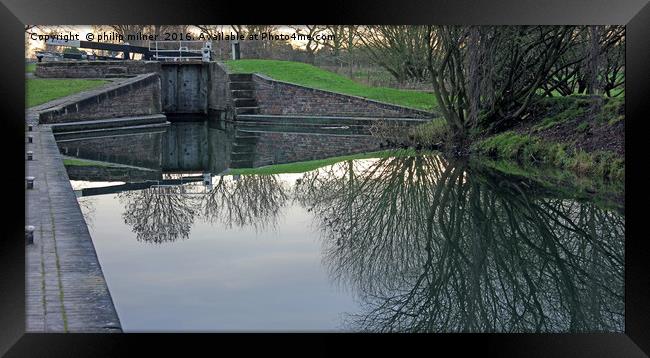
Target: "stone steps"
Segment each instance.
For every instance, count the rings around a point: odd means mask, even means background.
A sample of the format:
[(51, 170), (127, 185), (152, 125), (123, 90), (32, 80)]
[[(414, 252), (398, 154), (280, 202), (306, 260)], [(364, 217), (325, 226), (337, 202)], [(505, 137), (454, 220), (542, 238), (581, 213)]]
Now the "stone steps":
[(232, 148), (231, 152), (236, 153), (248, 153), (255, 152), (255, 145), (250, 143), (239, 143), (235, 142), (232, 144)]
[(254, 84), (253, 82), (235, 81), (237, 82), (230, 82), (229, 85), (230, 90), (247, 90), (251, 91), (255, 89)]
[(255, 156), (256, 145), (259, 139), (257, 134), (235, 129), (235, 135), (233, 144), (232, 144), (230, 168), (249, 168), (253, 167)]
[(254, 91), (252, 90), (231, 90), (231, 95), (233, 99), (246, 98), (254, 98)]
[(248, 82), (252, 81), (252, 73), (233, 73), (228, 75), (229, 77), (229, 81), (234, 82)]
[(254, 163), (256, 158), (256, 153), (254, 152), (242, 153), (234, 153), (234, 152), (230, 154), (230, 159), (231, 163), (234, 162), (240, 162), (238, 163), (247, 162)]
[(235, 107), (235, 113), (236, 115), (247, 114), (255, 114), (259, 113), (259, 107), (255, 106), (250, 106), (252, 107)]
[(235, 115), (248, 114), (255, 114), (259, 113), (259, 110), (257, 102), (255, 98), (255, 84), (252, 78), (252, 74), (229, 74), (229, 87), (233, 104)]
[(233, 101), (235, 108), (248, 107), (257, 107), (257, 103), (256, 99), (252, 98), (233, 98)]
[(256, 144), (258, 140), (258, 136), (236, 136), (234, 142), (234, 144), (248, 145), (252, 145)]

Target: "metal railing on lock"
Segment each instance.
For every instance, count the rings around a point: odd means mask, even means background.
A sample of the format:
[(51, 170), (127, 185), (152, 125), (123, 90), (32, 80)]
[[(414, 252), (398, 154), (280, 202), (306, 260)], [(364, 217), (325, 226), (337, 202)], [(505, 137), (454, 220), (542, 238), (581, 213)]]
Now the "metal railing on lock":
[[(175, 61), (205, 60), (207, 50), (208, 61), (212, 45), (208, 42), (200, 41), (179, 41), (149, 41), (149, 50), (154, 60), (167, 61)], [(196, 48), (198, 43), (202, 46)]]

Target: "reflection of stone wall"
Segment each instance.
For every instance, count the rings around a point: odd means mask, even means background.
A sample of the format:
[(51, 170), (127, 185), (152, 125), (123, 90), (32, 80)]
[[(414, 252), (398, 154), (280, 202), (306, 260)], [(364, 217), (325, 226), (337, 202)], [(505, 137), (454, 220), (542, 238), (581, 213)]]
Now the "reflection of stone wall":
[(376, 138), (369, 136), (350, 136), (342, 135), (338, 136), (314, 134), (294, 133), (269, 132), (259, 134), (255, 148), (255, 154), (253, 164), (254, 167), (266, 165), (287, 163), (321, 159), (332, 157), (366, 152), (380, 150), (380, 141)]
[(40, 112), (39, 117), (39, 123), (57, 123), (131, 116), (157, 114), (161, 113), (160, 79), (158, 74), (143, 75), (104, 87), (100, 90), (91, 90), (87, 92), (71, 96), (67, 102), (57, 107)]
[(101, 138), (76, 140), (59, 142), (58, 145), (60, 150), (63, 154), (83, 159), (95, 160), (154, 169), (159, 170), (161, 165), (161, 146), (163, 133), (143, 133), (138, 134), (117, 136), (110, 136)]
[(116, 77), (126, 75), (136, 75), (160, 71), (160, 63), (155, 61), (130, 61), (76, 61), (44, 62), (36, 64), (35, 76), (45, 78), (93, 78)]
[(132, 182), (152, 180), (159, 180), (162, 178), (161, 171), (149, 170), (145, 170), (128, 167), (114, 167), (92, 166), (66, 166), (66, 168), (68, 175), (71, 180), (102, 181), (117, 181)]
[(340, 94), (275, 80), (257, 74), (252, 77), (255, 84), (255, 94), (259, 108), (261, 114), (271, 114), (275, 115), (292, 114), (344, 116), (369, 117), (397, 117), (420, 118), (429, 118), (434, 117), (432, 113), (366, 99), (361, 97)]

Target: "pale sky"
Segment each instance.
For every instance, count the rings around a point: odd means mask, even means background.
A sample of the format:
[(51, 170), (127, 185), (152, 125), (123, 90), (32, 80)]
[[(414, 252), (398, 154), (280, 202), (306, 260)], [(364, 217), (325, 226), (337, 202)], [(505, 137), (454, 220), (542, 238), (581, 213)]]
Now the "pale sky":
[[(79, 40), (85, 41), (87, 33), (96, 33), (92, 31), (92, 25), (62, 25), (58, 26), (39, 26), (37, 30), (31, 30), (34, 32), (45, 35), (52, 31), (56, 31), (59, 33), (65, 34), (70, 33), (79, 35)], [(34, 40), (27, 38), (27, 55), (32, 56), (35, 50), (45, 48), (43, 40)], [(296, 31), (288, 26), (284, 25), (277, 25), (279, 33), (288, 34), (292, 34)], [(304, 47), (306, 41), (296, 41), (290, 40), (291, 44), (296, 47)], [(190, 31), (198, 35), (200, 31), (197, 27), (191, 26)], [(224, 33), (227, 34), (231, 29), (230, 25), (224, 25)]]

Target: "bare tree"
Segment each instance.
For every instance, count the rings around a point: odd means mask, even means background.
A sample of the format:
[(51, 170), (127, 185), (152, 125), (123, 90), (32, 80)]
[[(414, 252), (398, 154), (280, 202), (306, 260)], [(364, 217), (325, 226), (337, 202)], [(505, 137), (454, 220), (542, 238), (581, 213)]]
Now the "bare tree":
[(315, 37), (325, 31), (325, 27), (321, 25), (302, 25), (300, 26), (292, 26), (296, 33), (300, 35), (306, 35), (305, 50), (307, 54), (307, 62), (314, 65), (315, 59), (315, 53), (319, 46), (321, 42)]
[(370, 57), (376, 63), (388, 71), (398, 82), (402, 83), (408, 80), (424, 81), (428, 76), (427, 55), (427, 26), (416, 26), (406, 25), (404, 26), (368, 26), (360, 27), (357, 32), (361, 47)]
[[(467, 116), (472, 107), (478, 107), (484, 113), (480, 116), (488, 122), (491, 130), (499, 131), (521, 118), (536, 96), (537, 91), (547, 80), (553, 66), (558, 60), (571, 46), (572, 27), (543, 26), (481, 27), (441, 26), (428, 26), (429, 62), (434, 92), (441, 112), (448, 123), (454, 136), (454, 142), (461, 142), (466, 139), (467, 129), (476, 124), (476, 116)], [(481, 85), (480, 96), (473, 92), (472, 96), (468, 96), (468, 83), (471, 91), (475, 91), (477, 80)], [(467, 80), (469, 68), (473, 71), (472, 75), (480, 77)], [(462, 67), (469, 57), (469, 62), (479, 66)]]
[[(624, 66), (624, 57), (625, 29), (621, 26), (602, 26), (590, 27), (580, 26), (574, 28), (572, 34), (572, 46), (559, 60), (554, 66), (548, 81), (542, 87), (548, 96), (559, 95), (565, 96), (575, 94), (582, 94), (587, 93), (588, 81), (597, 81), (593, 84), (610, 97), (613, 88), (621, 88), (624, 82), (623, 70)], [(590, 69), (593, 65), (596, 58), (599, 62), (596, 73)], [(592, 74), (596, 74), (594, 78), (587, 80)]]

